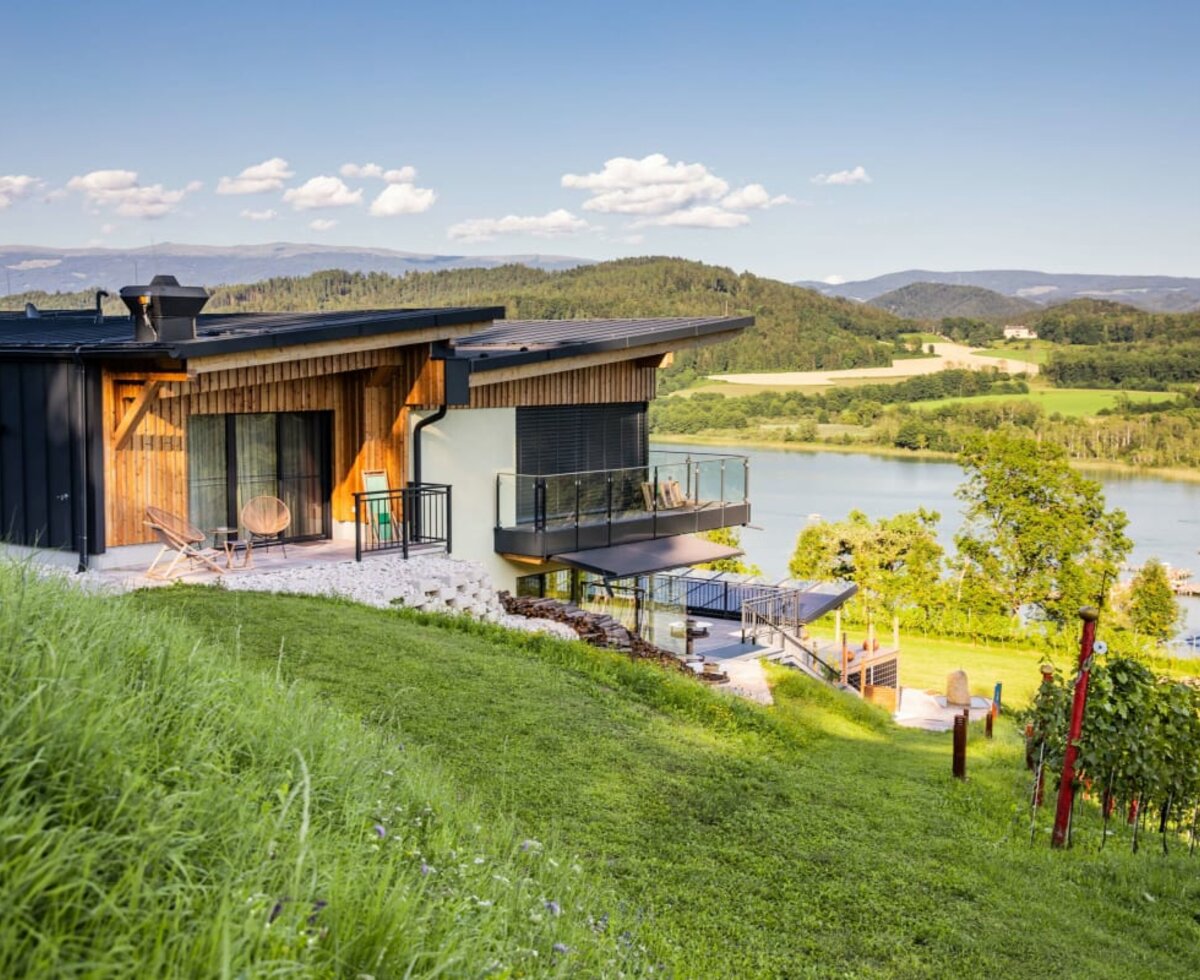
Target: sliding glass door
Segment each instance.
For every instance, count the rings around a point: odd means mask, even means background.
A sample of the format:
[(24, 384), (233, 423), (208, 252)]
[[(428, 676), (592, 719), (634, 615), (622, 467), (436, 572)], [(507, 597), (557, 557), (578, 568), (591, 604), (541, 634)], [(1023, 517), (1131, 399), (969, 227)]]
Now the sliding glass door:
[(241, 510), (248, 501), (260, 495), (278, 497), (286, 503), (293, 517), (284, 537), (289, 540), (330, 536), (330, 428), (328, 412), (304, 412), (192, 416), (188, 423), (189, 520), (206, 533), (219, 526), (238, 527)]

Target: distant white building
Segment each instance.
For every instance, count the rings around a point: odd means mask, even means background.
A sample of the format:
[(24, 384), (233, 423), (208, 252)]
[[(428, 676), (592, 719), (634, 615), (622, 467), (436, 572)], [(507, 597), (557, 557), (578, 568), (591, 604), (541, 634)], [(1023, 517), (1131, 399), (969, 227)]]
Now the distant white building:
[(1005, 340), (1026, 339), (1037, 339), (1037, 333), (1026, 326), (1022, 325), (1005, 325), (1003, 328), (1003, 335)]

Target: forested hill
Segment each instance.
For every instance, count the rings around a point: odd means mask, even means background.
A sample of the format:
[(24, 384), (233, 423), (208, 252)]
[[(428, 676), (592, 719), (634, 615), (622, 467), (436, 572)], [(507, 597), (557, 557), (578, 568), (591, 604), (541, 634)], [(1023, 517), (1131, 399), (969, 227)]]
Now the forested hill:
[[(319, 272), (305, 277), (268, 279), (254, 284), (216, 287), (205, 312), (374, 308), (407, 306), (492, 305), (505, 307), (510, 319), (696, 315), (754, 315), (757, 324), (736, 342), (681, 353), (673, 370), (728, 371), (831, 369), (889, 364), (894, 350), (890, 341), (915, 326), (887, 312), (847, 300), (822, 296), (810, 290), (717, 266), (671, 258), (622, 259), (563, 271), (544, 271), (520, 265), (410, 273), (400, 277), (379, 273)], [(5, 306), (18, 309), (28, 300), (46, 307), (89, 306), (91, 294), (26, 294), (5, 298)]]
[(1023, 318), (1039, 308), (1036, 304), (1016, 297), (1009, 297), (982, 287), (939, 283), (919, 282), (896, 289), (869, 300), (869, 304), (903, 317), (934, 320), (950, 317), (965, 317), (990, 321), (1024, 322)]

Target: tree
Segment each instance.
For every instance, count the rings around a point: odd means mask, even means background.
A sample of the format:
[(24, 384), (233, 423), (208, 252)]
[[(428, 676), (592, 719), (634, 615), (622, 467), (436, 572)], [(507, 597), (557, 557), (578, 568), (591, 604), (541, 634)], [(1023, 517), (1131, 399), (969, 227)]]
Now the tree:
[(816, 523), (805, 527), (798, 536), (796, 548), (789, 565), (789, 573), (796, 578), (832, 578), (852, 581), (859, 586), (859, 598), (867, 619), (881, 610), (894, 615), (907, 608), (929, 609), (937, 600), (941, 579), (943, 550), (936, 540), (937, 513), (920, 509), (873, 521), (861, 511), (852, 511), (845, 521)]
[(1127, 611), (1132, 625), (1136, 633), (1157, 640), (1166, 640), (1173, 634), (1181, 619), (1181, 610), (1170, 584), (1165, 567), (1157, 558), (1151, 558), (1139, 569), (1130, 586)]
[(956, 538), (961, 573), (990, 584), (1014, 618), (1026, 607), (1061, 625), (1073, 617), (1081, 605), (1098, 603), (1132, 545), (1124, 533), (1128, 520), (1121, 509), (1107, 510), (1101, 487), (1069, 468), (1064, 449), (1002, 432), (970, 440), (958, 459), (968, 478), (956, 493), (966, 504), (964, 526)]
[[(762, 576), (761, 568), (754, 564), (748, 564), (738, 557), (731, 557), (712, 562), (697, 564), (696, 568), (725, 572)], [(739, 534), (736, 529), (729, 527), (724, 527), (701, 533), (700, 537), (717, 544), (737, 548), (741, 546)]]

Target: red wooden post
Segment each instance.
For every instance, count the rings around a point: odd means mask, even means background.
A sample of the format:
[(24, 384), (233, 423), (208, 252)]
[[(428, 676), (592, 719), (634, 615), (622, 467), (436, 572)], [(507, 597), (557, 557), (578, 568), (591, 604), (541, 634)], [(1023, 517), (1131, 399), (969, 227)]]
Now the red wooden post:
[(962, 714), (954, 716), (953, 735), (952, 773), (955, 778), (966, 780), (967, 723)]
[(1085, 606), (1079, 613), (1083, 626), (1081, 640), (1079, 664), (1079, 675), (1076, 682), (1067, 744), (1064, 757), (1063, 772), (1059, 788), (1055, 820), (1051, 843), (1054, 848), (1064, 847), (1075, 793), (1075, 765), (1078, 755), (1078, 746), (1086, 704), (1096, 626), (1099, 614), (1095, 608)]

